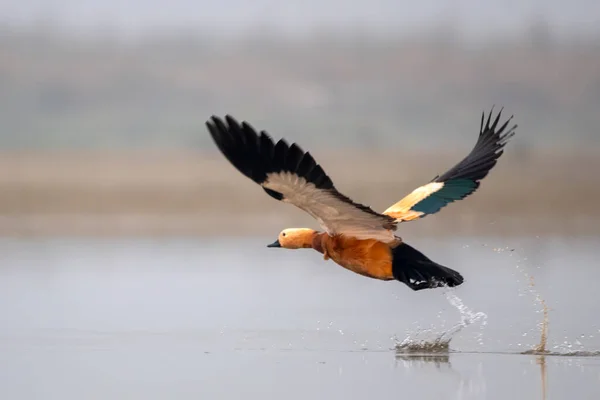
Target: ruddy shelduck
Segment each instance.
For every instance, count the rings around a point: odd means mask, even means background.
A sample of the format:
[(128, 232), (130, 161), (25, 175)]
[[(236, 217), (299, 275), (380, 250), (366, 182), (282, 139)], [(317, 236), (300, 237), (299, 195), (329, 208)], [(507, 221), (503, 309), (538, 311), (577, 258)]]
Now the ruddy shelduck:
[(506, 129), (513, 116), (499, 126), (502, 109), (491, 123), (492, 108), (487, 118), (482, 114), (478, 140), (469, 154), (455, 166), (409, 194), (380, 214), (367, 206), (355, 202), (338, 191), (330, 178), (309, 152), (305, 152), (295, 143), (289, 145), (283, 138), (275, 144), (267, 132), (263, 131), (259, 133), (247, 122), (238, 123), (230, 114), (223, 119), (213, 115), (206, 124), (214, 142), (227, 159), (243, 174), (261, 186), (268, 195), (277, 200), (292, 204), (308, 213), (318, 221), (324, 232), (306, 228), (292, 228), (281, 231), (276, 241), (267, 247), (293, 249), (310, 248), (322, 253), (325, 260), (331, 259), (341, 266), (360, 275), (385, 281), (398, 280), (414, 290), (445, 286), (454, 287), (463, 283), (463, 276), (458, 272), (434, 262), (420, 252), (404, 242), (395, 232), (399, 223), (418, 219), (438, 212), (448, 204), (466, 197), (475, 192), (504, 151), (504, 146), (515, 133), (516, 125)]

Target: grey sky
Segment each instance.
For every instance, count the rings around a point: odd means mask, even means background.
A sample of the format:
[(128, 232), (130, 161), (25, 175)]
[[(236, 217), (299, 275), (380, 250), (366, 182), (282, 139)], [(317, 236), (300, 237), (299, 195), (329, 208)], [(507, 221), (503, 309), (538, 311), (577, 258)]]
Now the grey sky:
[(409, 29), (421, 26), (428, 26), (438, 21), (450, 18), (458, 23), (467, 35), (488, 32), (508, 32), (520, 30), (536, 16), (544, 17), (557, 30), (600, 30), (600, 2), (596, 0), (574, 0), (570, 2), (559, 0), (510, 0), (500, 1), (464, 0), (422, 0), (418, 1), (392, 0), (351, 1), (345, 0), (177, 0), (168, 1), (148, 0), (131, 0), (127, 1), (111, 0), (49, 0), (7, 1), (0, 1), (0, 21), (21, 25), (41, 20), (50, 20), (67, 29), (97, 30), (107, 26), (122, 32), (133, 33), (156, 28), (207, 28), (233, 32), (258, 24), (265, 23), (286, 29), (291, 32), (300, 32), (316, 26), (362, 26), (373, 29)]

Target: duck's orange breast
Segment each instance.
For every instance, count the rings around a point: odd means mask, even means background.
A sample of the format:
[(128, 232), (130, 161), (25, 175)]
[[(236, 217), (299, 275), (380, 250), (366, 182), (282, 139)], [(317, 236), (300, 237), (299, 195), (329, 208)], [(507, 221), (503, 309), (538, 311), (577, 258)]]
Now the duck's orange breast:
[(314, 248), (324, 254), (325, 259), (330, 258), (342, 267), (364, 276), (382, 280), (394, 280), (392, 272), (392, 254), (389, 245), (373, 239), (361, 240), (349, 237), (339, 236), (330, 236), (325, 233), (315, 238)]

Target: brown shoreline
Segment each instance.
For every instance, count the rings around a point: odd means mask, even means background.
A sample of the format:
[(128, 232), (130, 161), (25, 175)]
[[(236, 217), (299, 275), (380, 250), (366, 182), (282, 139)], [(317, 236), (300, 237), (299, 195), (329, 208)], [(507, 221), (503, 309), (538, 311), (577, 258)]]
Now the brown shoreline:
[[(0, 154), (0, 236), (109, 235), (266, 235), (287, 226), (317, 226), (310, 217), (288, 205), (274, 202), (253, 183), (239, 174), (218, 153), (170, 152), (68, 152), (12, 153)], [(450, 205), (435, 216), (401, 225), (399, 234), (416, 235), (600, 235), (600, 212), (596, 206), (600, 188), (600, 159), (594, 151), (566, 153), (562, 151), (518, 155), (509, 148), (496, 167), (484, 181), (478, 192), (466, 200)], [(463, 154), (435, 154), (346, 150), (338, 153), (322, 152), (315, 155), (341, 191), (358, 201), (379, 210), (384, 209), (410, 191), (457, 162)]]

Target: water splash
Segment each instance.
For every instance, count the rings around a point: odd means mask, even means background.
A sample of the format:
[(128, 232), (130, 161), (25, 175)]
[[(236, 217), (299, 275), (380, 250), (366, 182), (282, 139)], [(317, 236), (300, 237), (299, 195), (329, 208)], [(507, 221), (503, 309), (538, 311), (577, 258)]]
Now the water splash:
[(396, 355), (404, 354), (405, 355), (411, 354), (415, 355), (434, 354), (449, 354), (449, 345), (451, 338), (444, 339), (443, 337), (445, 332), (433, 339), (417, 339), (417, 336), (422, 333), (428, 333), (432, 330), (421, 330), (412, 335), (409, 334), (405, 339), (395, 345)]
[(549, 309), (547, 306), (545, 300), (541, 296), (538, 291), (534, 289), (535, 285), (533, 276), (530, 276), (530, 281), (529, 285), (531, 289), (530, 292), (535, 294), (535, 301), (542, 305), (543, 316), (542, 320), (537, 325), (540, 332), (540, 342), (530, 350), (523, 352), (525, 354), (548, 354), (547, 346), (548, 330), (549, 320), (548, 313)]
[[(438, 334), (434, 334), (434, 329), (417, 329), (417, 332), (409, 333), (401, 342), (394, 338), (396, 345), (395, 347), (397, 354), (431, 354), (448, 353), (451, 340), (461, 331), (468, 326), (482, 319), (481, 330), (487, 325), (487, 314), (480, 312), (475, 312), (465, 305), (461, 298), (457, 296), (453, 289), (447, 287), (444, 293), (446, 298), (451, 305), (457, 309), (460, 314), (460, 322)], [(478, 342), (481, 346), (483, 333), (479, 332), (477, 336)], [(418, 336), (433, 334), (435, 338), (426, 338), (422, 339)]]
[[(461, 319), (459, 323), (442, 334), (442, 338), (445, 336), (449, 336), (448, 341), (458, 333), (468, 326), (482, 319), (481, 326), (481, 330), (483, 330), (487, 324), (487, 315), (483, 312), (475, 312), (465, 305), (462, 300), (456, 294), (453, 290), (446, 290), (445, 294), (448, 301), (453, 306), (459, 311)], [(480, 331), (477, 336), (478, 343), (483, 345), (483, 332)]]
[[(542, 318), (536, 325), (540, 338), (538, 343), (534, 345), (528, 350), (521, 352), (523, 354), (545, 356), (577, 356), (581, 357), (588, 356), (596, 356), (600, 355), (600, 351), (588, 351), (579, 339), (585, 340), (586, 335), (582, 335), (574, 340), (570, 340), (566, 336), (563, 342), (552, 346), (552, 350), (548, 349), (549, 313), (550, 309), (547, 305), (545, 300), (540, 293), (535, 287), (534, 277), (524, 270), (521, 264), (527, 262), (529, 258), (523, 257), (516, 261), (515, 269), (520, 272), (528, 282), (527, 293), (520, 293), (519, 296), (529, 295), (534, 297), (533, 303), (539, 306), (535, 313), (542, 313)], [(499, 253), (509, 250), (508, 248), (497, 248), (493, 250)], [(510, 249), (511, 253), (509, 256), (513, 256), (514, 249)], [(527, 332), (522, 335), (527, 337)], [(593, 334), (587, 336), (593, 338)]]
[[(540, 293), (535, 287), (534, 277), (528, 273), (521, 267), (521, 263), (526, 262), (528, 259), (524, 257), (517, 261), (515, 267), (524, 277), (528, 282), (528, 287), (527, 292), (534, 297), (534, 304), (540, 305), (541, 309), (536, 310), (536, 313), (543, 313), (543, 317), (537, 324), (537, 328), (540, 334), (540, 338), (539, 343), (528, 350), (523, 352), (523, 354), (549, 354), (547, 346), (549, 319), (549, 309), (545, 301), (542, 297)], [(503, 249), (493, 249), (497, 252), (503, 251)], [(522, 335), (526, 337), (526, 333)], [(518, 295), (523, 296), (523, 293)]]
[[(547, 348), (549, 317), (549, 308), (539, 292), (535, 287), (534, 277), (527, 272), (520, 264), (524, 263), (528, 261), (528, 257), (519, 257), (515, 264), (516, 270), (521, 273), (528, 283), (526, 293), (519, 293), (520, 297), (528, 294), (534, 298), (533, 303), (542, 307), (535, 311), (538, 313), (543, 313), (543, 317), (536, 325), (540, 335), (539, 343), (533, 346), (528, 350), (521, 353), (524, 354), (549, 354)], [(516, 255), (518, 258), (518, 252), (511, 248), (506, 247), (504, 248), (494, 248), (493, 251), (499, 253), (509, 251), (509, 257)], [(527, 331), (522, 335), (527, 337)], [(516, 282), (520, 283), (518, 276)]]

